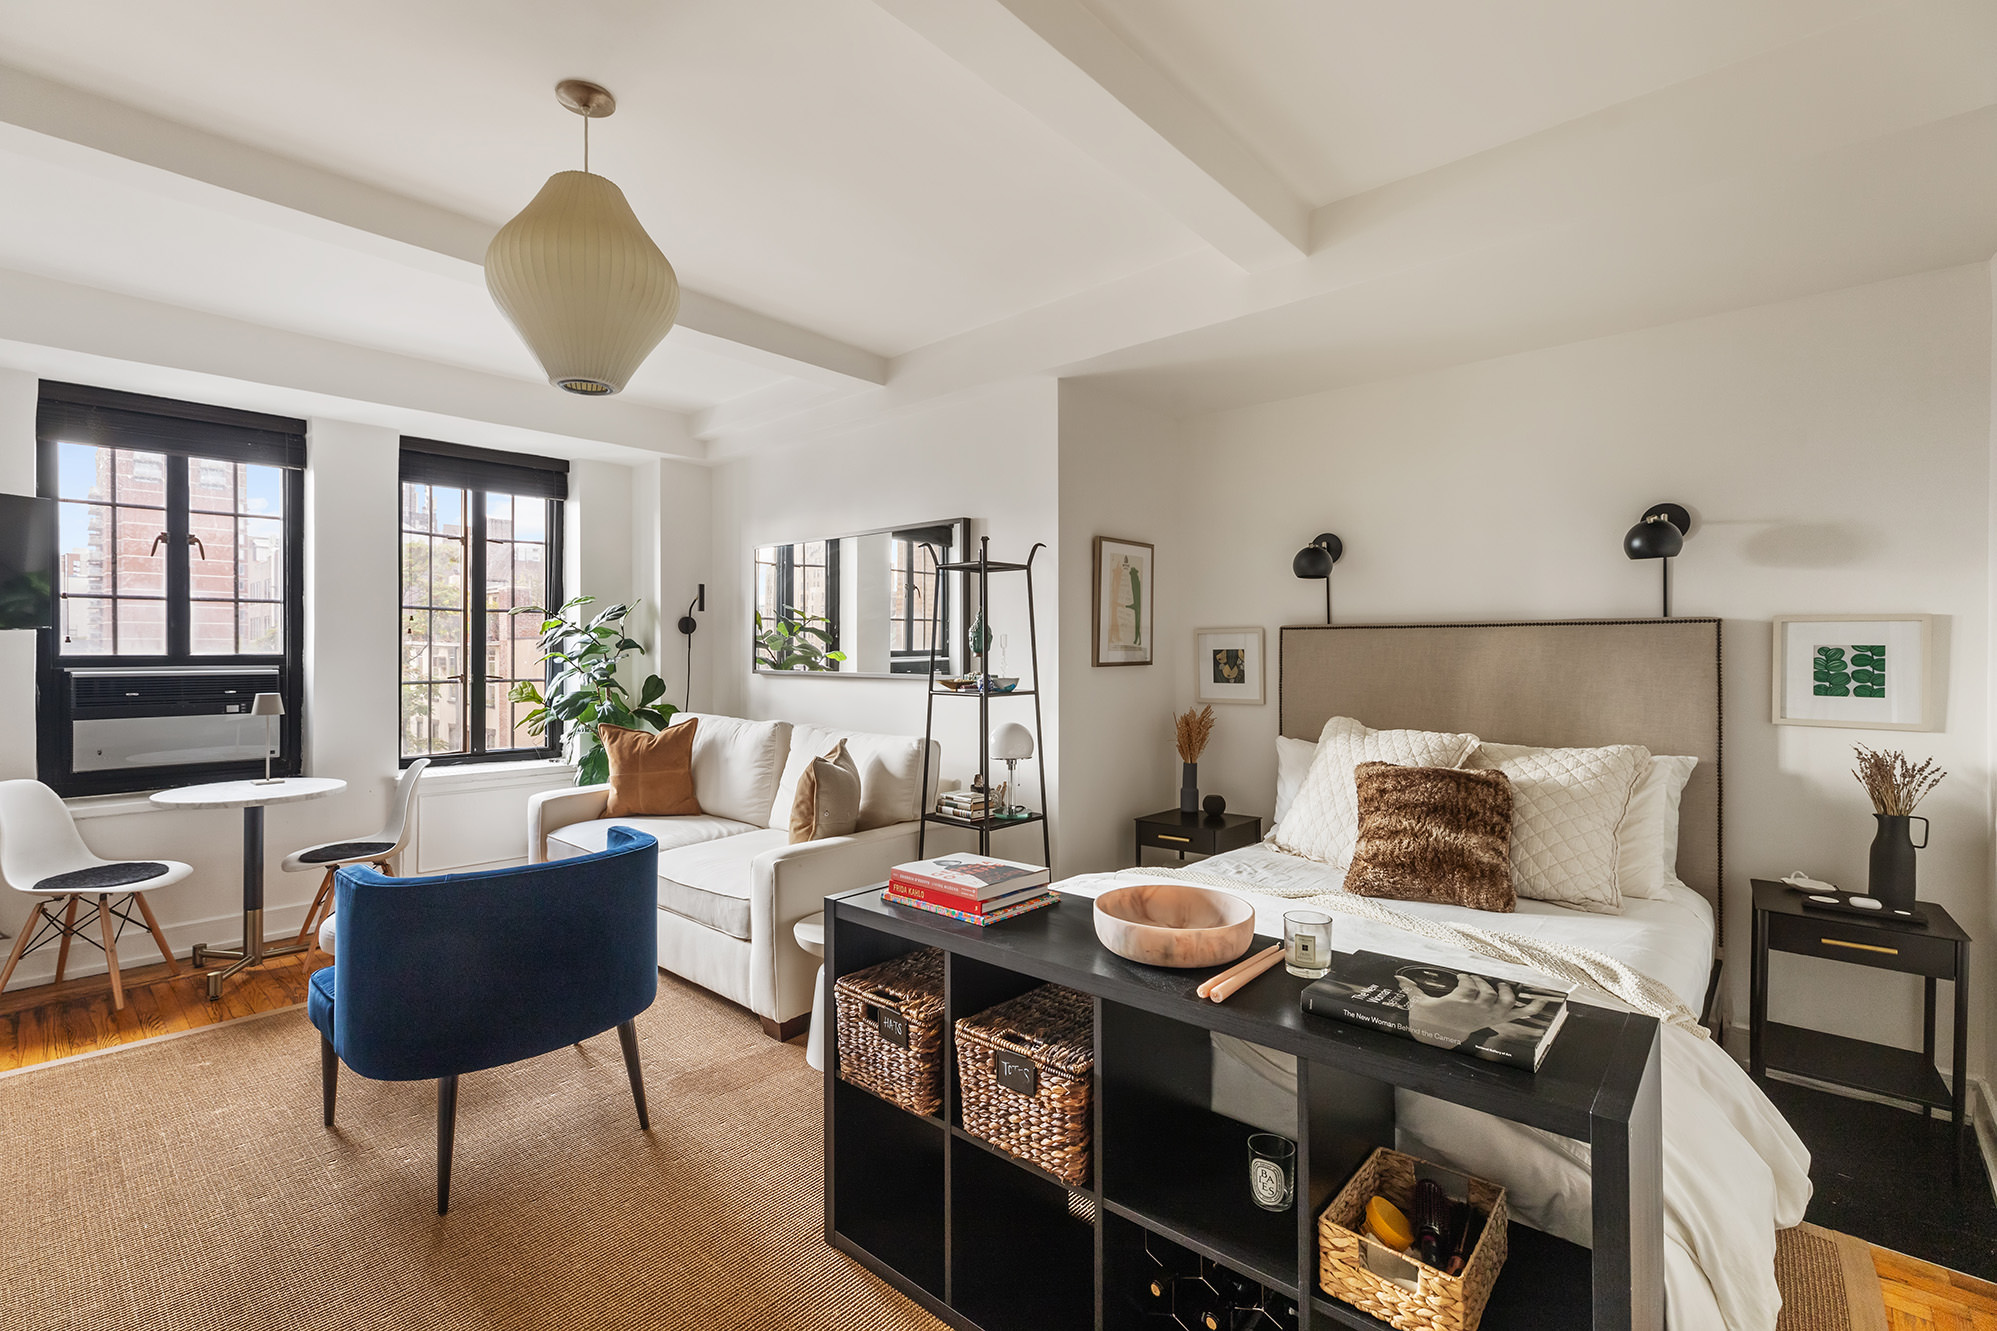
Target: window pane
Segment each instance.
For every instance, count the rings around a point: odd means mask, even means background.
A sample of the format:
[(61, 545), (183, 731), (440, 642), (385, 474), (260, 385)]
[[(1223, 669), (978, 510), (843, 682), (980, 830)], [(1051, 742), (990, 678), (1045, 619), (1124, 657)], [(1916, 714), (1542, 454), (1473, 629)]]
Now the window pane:
[(513, 547), (514, 581), (514, 606), (519, 607), (546, 607), (545, 584), (545, 546), (538, 544), (517, 544)]
[(239, 467), (241, 507), (240, 511), (252, 515), (281, 516), (283, 512), (281, 468), (243, 464)]
[(190, 608), (190, 651), (196, 655), (227, 655), (236, 652), (236, 616), (234, 603), (223, 601), (196, 601)]
[(427, 537), (404, 534), (403, 541), (402, 579), (401, 603), (405, 606), (427, 605), (430, 574), (430, 542)]
[(282, 650), (282, 605), (278, 603), (258, 602), (245, 602), (238, 605), (238, 650), (245, 654), (280, 654)]
[(488, 541), (486, 549), (486, 573), (485, 604), (489, 609), (502, 610), (511, 607), (513, 547), (510, 543)]
[(461, 490), (443, 487), (431, 487), (432, 497), (433, 531), (442, 534), (462, 536), (464, 532), (465, 493)]
[(165, 605), (163, 601), (121, 600), (116, 603), (117, 654), (122, 656), (141, 655), (164, 655), (166, 651), (166, 626)]
[(64, 593), (85, 594), (110, 592), (113, 511), (107, 506), (63, 502), (59, 506), (59, 588)]
[(407, 681), (427, 680), (431, 678), (429, 612), (421, 610), (405, 610), (402, 616), (402, 678)]
[(194, 539), (189, 542), (189, 595), (196, 600), (232, 599), (237, 596), (235, 540), (236, 518), (220, 513), (194, 512), (189, 515), (189, 533)]
[(189, 501), (191, 509), (197, 512), (235, 513), (236, 509), (236, 484), (238, 468), (224, 462), (198, 458), (188, 460)]
[(112, 621), (113, 601), (102, 598), (70, 598), (60, 601), (63, 655), (96, 656), (109, 655), (113, 653)]
[(404, 756), (416, 756), (430, 753), (429, 690), (423, 685), (405, 686), (401, 690), (401, 751)]
[(462, 686), (453, 681), (432, 686), (431, 722), (432, 726), (432, 752), (460, 753), (469, 751), (465, 732), (464, 697)]
[(418, 483), (405, 482), (401, 485), (402, 503), (401, 526), (407, 531), (426, 532), (430, 531), (430, 509), (432, 501), (429, 486)]
[(464, 544), (460, 541), (438, 537), (431, 540), (431, 604), (440, 607), (460, 607), (464, 605)]
[(111, 501), (111, 450), (85, 444), (63, 443), (58, 446), (58, 495), (65, 499)]
[(485, 708), (484, 748), (488, 751), (512, 748), (511, 706), (506, 697), (508, 685), (500, 682), (491, 682), (484, 685)]
[(523, 541), (546, 541), (546, 526), (547, 500), (524, 497), (515, 497), (513, 519), (513, 539)]
[(116, 501), (121, 504), (156, 507), (163, 507), (165, 503), (165, 482), (166, 458), (161, 454), (119, 449), (112, 450)]
[(116, 590), (120, 595), (165, 596), (165, 543), (158, 540), (162, 533), (162, 515), (159, 511), (121, 507), (114, 510), (117, 533), (115, 567)]
[(283, 521), (266, 518), (239, 518), (239, 537), (238, 594), (245, 599), (264, 600), (280, 600), (283, 594)]
[(487, 537), (493, 540), (507, 540), (513, 537), (513, 496), (493, 493), (485, 495), (487, 519)]

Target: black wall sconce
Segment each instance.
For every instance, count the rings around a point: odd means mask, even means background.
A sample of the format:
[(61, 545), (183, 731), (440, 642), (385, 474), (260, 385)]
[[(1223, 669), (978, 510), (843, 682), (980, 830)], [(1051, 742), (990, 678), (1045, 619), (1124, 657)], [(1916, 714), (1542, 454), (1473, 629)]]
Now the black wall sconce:
[(1325, 584), (1326, 625), (1332, 623), (1331, 578), (1333, 567), (1343, 554), (1342, 540), (1334, 534), (1324, 532), (1296, 554), (1293, 560), (1293, 572), (1298, 579), (1322, 579)]
[(677, 628), (686, 638), (685, 707), (690, 710), (691, 679), (691, 652), (694, 634), (698, 627), (698, 622), (694, 617), (695, 610), (705, 612), (705, 585), (700, 583), (695, 598), (690, 602), (687, 612), (677, 621)]
[(1690, 513), (1681, 505), (1667, 502), (1652, 505), (1626, 534), (1623, 540), (1624, 553), (1631, 560), (1657, 559), (1662, 561), (1662, 617), (1671, 618), (1671, 560), (1681, 552), (1691, 524)]

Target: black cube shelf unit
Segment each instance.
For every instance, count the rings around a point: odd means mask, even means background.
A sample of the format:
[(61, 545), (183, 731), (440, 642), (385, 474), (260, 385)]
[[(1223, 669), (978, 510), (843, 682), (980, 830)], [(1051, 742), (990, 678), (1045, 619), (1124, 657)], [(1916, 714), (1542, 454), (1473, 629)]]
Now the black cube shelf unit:
[[(1441, 1052), (1300, 1012), (1301, 981), (1277, 968), (1219, 1005), (1192, 992), (1211, 971), (1169, 971), (1125, 962), (1098, 945), (1085, 896), (984, 929), (882, 902), (878, 886), (829, 899), (824, 996), (829, 1015), (836, 978), (924, 946), (945, 950), (944, 1106), (936, 1116), (916, 1116), (838, 1077), (836, 1039), (825, 1078), (826, 1238), (944, 1321), (967, 1331), (1132, 1331), (1152, 1325), (1130, 1297), (1143, 1271), (1143, 1234), (1156, 1233), (1298, 1302), (1301, 1328), (1385, 1328), (1387, 1324), (1317, 1292), (1316, 1216), (1374, 1148), (1394, 1145), (1394, 1090), (1402, 1087), (1592, 1144), (1593, 1252), (1514, 1223), (1509, 1259), (1481, 1323), (1485, 1331), (1662, 1331), (1663, 1253), (1658, 1022), (1577, 1003), (1538, 1075)], [(966, 1133), (959, 1114), (953, 1023), (1047, 981), (1094, 997), (1093, 1175), (1076, 1188)], [(1210, 1032), (1218, 1031), (1298, 1056), (1298, 1204), (1286, 1215), (1259, 1210), (1248, 1196), (1246, 1137), (1256, 1130), (1210, 1109)]]

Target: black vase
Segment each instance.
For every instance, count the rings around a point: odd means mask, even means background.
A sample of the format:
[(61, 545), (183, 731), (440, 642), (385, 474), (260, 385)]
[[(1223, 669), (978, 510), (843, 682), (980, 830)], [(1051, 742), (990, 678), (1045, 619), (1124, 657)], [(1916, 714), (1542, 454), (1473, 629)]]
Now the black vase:
[(1197, 763), (1182, 763), (1182, 783), (1179, 808), (1182, 813), (1194, 814), (1200, 812), (1200, 798), (1197, 785)]
[(1888, 909), (1905, 911), (1914, 909), (1916, 897), (1916, 846), (1911, 839), (1911, 822), (1917, 820), (1924, 823), (1922, 846), (1926, 845), (1928, 820), (1917, 816), (1874, 814), (1878, 829), (1870, 848), (1868, 894), (1877, 899)]

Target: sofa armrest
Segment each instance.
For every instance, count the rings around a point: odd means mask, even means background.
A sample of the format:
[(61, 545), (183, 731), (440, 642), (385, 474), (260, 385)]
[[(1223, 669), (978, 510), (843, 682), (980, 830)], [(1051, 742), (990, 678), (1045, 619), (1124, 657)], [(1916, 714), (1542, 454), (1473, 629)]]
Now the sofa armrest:
[(824, 910), (824, 897), (885, 881), (894, 865), (916, 859), (921, 823), (907, 822), (763, 851), (754, 861), (751, 903), (751, 974), (752, 1008), (783, 1022), (810, 1009), (812, 981), (819, 961), (800, 950), (793, 935), (796, 922)]
[(611, 787), (607, 783), (568, 788), (538, 793), (529, 797), (527, 840), (528, 862), (533, 865), (546, 862), (545, 840), (548, 835), (561, 827), (605, 817)]

